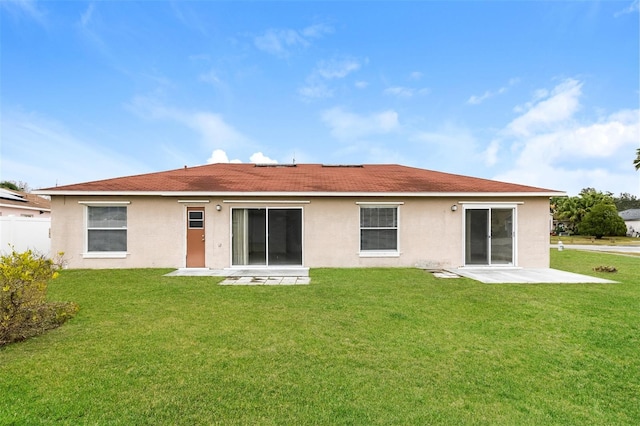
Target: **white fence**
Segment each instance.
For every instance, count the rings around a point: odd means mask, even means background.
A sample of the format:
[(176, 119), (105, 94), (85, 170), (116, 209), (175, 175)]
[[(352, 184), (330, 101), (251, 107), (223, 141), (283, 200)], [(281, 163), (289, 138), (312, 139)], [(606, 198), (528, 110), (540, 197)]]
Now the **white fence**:
[(50, 228), (50, 218), (34, 218), (14, 216), (0, 216), (0, 253), (5, 254), (9, 253), (13, 247), (18, 252), (23, 252), (29, 249), (42, 254), (49, 256), (51, 251)]

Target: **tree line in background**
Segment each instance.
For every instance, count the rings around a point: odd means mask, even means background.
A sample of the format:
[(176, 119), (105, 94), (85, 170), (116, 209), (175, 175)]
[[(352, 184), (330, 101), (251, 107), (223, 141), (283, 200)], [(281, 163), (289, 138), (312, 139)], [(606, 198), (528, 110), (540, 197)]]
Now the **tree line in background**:
[(599, 191), (594, 188), (583, 188), (577, 197), (552, 197), (551, 202), (551, 210), (554, 221), (556, 234), (567, 233), (593, 236), (599, 239), (605, 236), (624, 236), (628, 232), (624, 220), (619, 216), (618, 212), (630, 209), (640, 209), (640, 199), (628, 193), (622, 193), (617, 197), (610, 192)]
[(0, 181), (0, 188), (3, 188), (16, 191), (25, 192), (30, 192), (30, 188), (28, 184), (26, 182), (18, 181), (10, 181), (4, 180), (6, 181)]

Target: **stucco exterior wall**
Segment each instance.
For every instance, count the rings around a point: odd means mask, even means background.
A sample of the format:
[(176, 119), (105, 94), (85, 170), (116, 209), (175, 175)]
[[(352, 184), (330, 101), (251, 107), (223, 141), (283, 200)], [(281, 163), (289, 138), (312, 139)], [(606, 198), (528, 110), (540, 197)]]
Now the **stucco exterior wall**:
[[(201, 206), (205, 212), (206, 267), (217, 269), (231, 267), (231, 208), (301, 207), (303, 211), (303, 267), (371, 267), (375, 266), (444, 268), (464, 266), (464, 210), (461, 201), (504, 202), (517, 202), (516, 241), (516, 266), (529, 267), (549, 267), (549, 232), (548, 228), (549, 200), (544, 197), (529, 197), (521, 199), (450, 198), (357, 198), (307, 197), (279, 199), (271, 197), (266, 201), (244, 198), (193, 197), (194, 202), (186, 203), (187, 197), (123, 197), (53, 196), (51, 231), (53, 252), (64, 251), (70, 268), (126, 268), (159, 267), (180, 268), (186, 266), (186, 207)], [(86, 256), (86, 206), (79, 202), (92, 201), (127, 201), (127, 256), (122, 258), (92, 258)], [(397, 202), (399, 206), (399, 257), (377, 257), (359, 254), (359, 206), (356, 202)], [(453, 204), (458, 205), (457, 211), (450, 210)]]
[(32, 208), (21, 208), (20, 206), (12, 205), (2, 205), (0, 202), (0, 216), (19, 216), (23, 217), (44, 218), (48, 218), (51, 216), (49, 211), (42, 211), (38, 209)]

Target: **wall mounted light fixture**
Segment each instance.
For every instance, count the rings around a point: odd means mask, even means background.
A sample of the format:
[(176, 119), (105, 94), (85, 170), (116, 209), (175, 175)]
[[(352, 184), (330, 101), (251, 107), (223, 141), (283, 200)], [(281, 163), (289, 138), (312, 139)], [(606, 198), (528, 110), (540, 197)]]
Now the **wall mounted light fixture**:
[(216, 210), (219, 211), (223, 210), (222, 209), (221, 205), (219, 204), (216, 205)]
[(457, 211), (458, 207), (456, 204), (455, 204), (451, 206), (451, 211), (453, 212)]

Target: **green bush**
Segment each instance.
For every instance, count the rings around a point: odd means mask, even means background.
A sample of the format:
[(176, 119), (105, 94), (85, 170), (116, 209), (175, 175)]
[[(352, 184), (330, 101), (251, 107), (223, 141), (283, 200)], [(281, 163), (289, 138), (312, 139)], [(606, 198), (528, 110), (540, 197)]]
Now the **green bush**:
[(579, 225), (579, 232), (583, 235), (593, 235), (597, 240), (605, 236), (625, 236), (627, 229), (624, 220), (618, 214), (616, 207), (613, 204), (601, 203), (593, 206)]
[(11, 254), (0, 256), (0, 346), (10, 343), (23, 340), (42, 333), (47, 330), (58, 327), (78, 312), (78, 306), (71, 302), (46, 302), (46, 296), (47, 285), (50, 279), (55, 279), (62, 264), (62, 253), (55, 259), (49, 259), (42, 255), (29, 251), (18, 253), (13, 249)]

